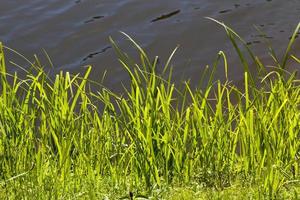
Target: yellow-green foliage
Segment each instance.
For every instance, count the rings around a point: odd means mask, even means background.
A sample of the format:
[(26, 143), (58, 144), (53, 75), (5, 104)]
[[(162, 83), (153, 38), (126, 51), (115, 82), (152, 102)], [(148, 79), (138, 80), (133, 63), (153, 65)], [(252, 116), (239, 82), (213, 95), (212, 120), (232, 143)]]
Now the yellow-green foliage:
[[(0, 197), (47, 199), (69, 198), (100, 199), (122, 197), (130, 199), (151, 195), (159, 197), (159, 193), (173, 184), (199, 184), (204, 191), (213, 190), (223, 195), (237, 184), (242, 188), (255, 188), (254, 194), (268, 198), (281, 198), (287, 192), (296, 198), (300, 175), (299, 167), (300, 133), (300, 90), (299, 81), (294, 74), (288, 75), (284, 71), (296, 34), (299, 30), (299, 25), (292, 38), (282, 62), (275, 59), (277, 67), (274, 71), (267, 71), (257, 57), (253, 55), (248, 46), (248, 52), (261, 72), (257, 77), (250, 74), (246, 60), (237, 46), (238, 41), (245, 42), (233, 31), (221, 22), (236, 49), (245, 68), (243, 87), (236, 87), (228, 78), (227, 59), (224, 52), (220, 52), (210, 74), (206, 86), (200, 86), (194, 90), (187, 81), (180, 91), (171, 80), (172, 74), (169, 65), (175, 50), (162, 70), (157, 70), (157, 58), (152, 62), (145, 52), (130, 37), (125, 35), (140, 52), (140, 62), (134, 62), (111, 41), (121, 63), (130, 76), (131, 82), (122, 95), (114, 93), (107, 88), (90, 91), (88, 86), (93, 83), (88, 77), (92, 69), (88, 66), (83, 76), (61, 72), (53, 78), (48, 76), (38, 62), (30, 63), (33, 70), (20, 80), (17, 74), (7, 74), (3, 45), (0, 45), (0, 59), (1, 81), (0, 108)], [(214, 81), (214, 72), (217, 68), (220, 59), (225, 60), (226, 82)], [(206, 196), (183, 187), (182, 199)], [(178, 199), (175, 192), (168, 196), (172, 199)], [(294, 60), (298, 60), (297, 56), (293, 55)], [(203, 76), (209, 75), (207, 70)], [(227, 194), (235, 195), (234, 191)]]

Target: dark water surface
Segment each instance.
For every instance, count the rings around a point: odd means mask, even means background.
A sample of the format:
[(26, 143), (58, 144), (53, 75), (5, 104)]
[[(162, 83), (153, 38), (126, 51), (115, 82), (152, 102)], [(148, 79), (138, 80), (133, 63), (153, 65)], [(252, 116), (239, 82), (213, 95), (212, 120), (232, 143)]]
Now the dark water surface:
[[(300, 0), (0, 0), (0, 41), (31, 58), (34, 53), (42, 54), (42, 49), (46, 50), (51, 58), (57, 71), (62, 69), (77, 72), (83, 71), (82, 66), (89, 64), (94, 65), (92, 79), (100, 78), (106, 69), (108, 74), (105, 84), (110, 87), (118, 87), (121, 81), (126, 80), (127, 76), (119, 65), (108, 39), (111, 35), (122, 48), (130, 53), (134, 52), (125, 38), (118, 31), (123, 31), (133, 37), (152, 56), (159, 55), (163, 64), (174, 47), (181, 45), (173, 61), (175, 77), (197, 79), (201, 76), (201, 72), (206, 64), (211, 64), (219, 50), (224, 50), (230, 58), (230, 77), (235, 80), (242, 80), (242, 70), (223, 29), (215, 23), (204, 18), (208, 16), (223, 21), (239, 33), (262, 59), (271, 63), (267, 55), (267, 48), (263, 36), (252, 26), (255, 25), (263, 31), (279, 54), (283, 52), (295, 27), (300, 20)], [(299, 38), (294, 47), (295, 54), (300, 56)], [(224, 74), (223, 70), (219, 70), (217, 75), (222, 78)]]

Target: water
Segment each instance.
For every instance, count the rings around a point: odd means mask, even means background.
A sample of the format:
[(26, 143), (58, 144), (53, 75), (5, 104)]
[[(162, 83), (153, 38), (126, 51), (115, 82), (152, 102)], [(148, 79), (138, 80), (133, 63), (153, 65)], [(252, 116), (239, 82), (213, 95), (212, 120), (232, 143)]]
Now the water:
[[(117, 43), (126, 51), (134, 55), (134, 51), (126, 39), (119, 31), (123, 31), (130, 35), (146, 49), (150, 56), (160, 56), (161, 63), (165, 62), (168, 56), (178, 44), (180, 47), (173, 61), (175, 78), (189, 78), (197, 80), (206, 64), (211, 64), (219, 50), (224, 50), (230, 59), (229, 77), (234, 80), (240, 81), (243, 75), (241, 66), (236, 57), (223, 29), (215, 23), (204, 18), (208, 16), (223, 21), (239, 33), (262, 59), (267, 62), (272, 63), (268, 57), (266, 45), (262, 36), (254, 27), (254, 24), (265, 33), (279, 54), (283, 52), (295, 27), (300, 20), (300, 0), (182, 0), (46, 0), (0, 0), (0, 40), (8, 46), (18, 50), (30, 59), (34, 53), (42, 55), (42, 49), (47, 51), (57, 71), (62, 69), (74, 72), (79, 72), (83, 70), (82, 66), (89, 64), (93, 65), (92, 79), (99, 79), (106, 69), (107, 73), (106, 85), (113, 88), (119, 87), (120, 83), (128, 78), (119, 64), (109, 42), (108, 37), (112, 36)], [(299, 39), (294, 46), (295, 54), (299, 56), (300, 50)], [(220, 69), (216, 75), (220, 78), (224, 77), (224, 71)]]

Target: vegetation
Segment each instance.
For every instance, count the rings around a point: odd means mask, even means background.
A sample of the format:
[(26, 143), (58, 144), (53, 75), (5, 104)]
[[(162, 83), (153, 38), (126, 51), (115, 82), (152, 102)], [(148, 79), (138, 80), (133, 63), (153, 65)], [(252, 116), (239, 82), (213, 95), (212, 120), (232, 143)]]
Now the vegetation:
[[(141, 47), (125, 34), (140, 53), (140, 61), (134, 62), (110, 39), (121, 63), (130, 76), (131, 81), (129, 86), (124, 88), (124, 94), (117, 94), (104, 87), (99, 87), (98, 91), (89, 89), (91, 85), (100, 85), (88, 78), (92, 69), (88, 66), (83, 76), (61, 72), (53, 78), (49, 77), (37, 59), (33, 62), (28, 61), (31, 67), (26, 73), (26, 77), (20, 78), (18, 74), (7, 73), (4, 50), (8, 48), (0, 44), (1, 91), (0, 96), (0, 199), (21, 199), (189, 199), (298, 199), (300, 195), (300, 134), (300, 84), (295, 73), (287, 73), (286, 68), (289, 59), (300, 62), (290, 51), (300, 28), (299, 24), (292, 37), (282, 61), (278, 59), (273, 51), (269, 51), (276, 65), (270, 70), (254, 55), (244, 41), (230, 28), (219, 22), (224, 27), (228, 36), (235, 48), (245, 69), (243, 86), (237, 87), (228, 77), (227, 59), (224, 52), (219, 53), (213, 66), (204, 71), (201, 85), (194, 90), (188, 82), (177, 88), (172, 81), (172, 68), (169, 67), (174, 51), (162, 69), (158, 69), (158, 57), (152, 62)], [(242, 53), (238, 43), (242, 43), (258, 69), (258, 75), (250, 74), (246, 57)], [(214, 71), (223, 69), (227, 80), (223, 82), (214, 80)], [(219, 64), (224, 64), (224, 68), (218, 69)]]

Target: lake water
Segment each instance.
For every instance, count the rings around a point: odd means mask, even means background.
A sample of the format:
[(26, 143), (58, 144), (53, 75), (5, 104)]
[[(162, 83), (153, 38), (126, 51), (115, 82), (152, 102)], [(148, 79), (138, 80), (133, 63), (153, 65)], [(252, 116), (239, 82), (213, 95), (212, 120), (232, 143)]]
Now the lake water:
[[(189, 78), (197, 80), (206, 64), (211, 64), (219, 50), (224, 50), (228, 56), (231, 64), (229, 70), (231, 79), (239, 81), (243, 77), (242, 68), (235, 55), (223, 29), (215, 23), (205, 18), (208, 16), (224, 22), (229, 25), (241, 35), (264, 61), (272, 63), (268, 57), (266, 45), (262, 36), (254, 27), (254, 25), (261, 29), (265, 34), (279, 54), (283, 52), (295, 27), (300, 20), (300, 0), (0, 0), (0, 39), (5, 45), (15, 49), (31, 59), (34, 53), (42, 57), (42, 48), (47, 51), (57, 71), (62, 69), (74, 72), (79, 72), (83, 70), (82, 66), (89, 64), (93, 65), (92, 79), (99, 79), (107, 69), (106, 85), (113, 88), (119, 87), (120, 82), (127, 79), (127, 75), (119, 64), (107, 37), (112, 36), (117, 43), (126, 51), (134, 55), (134, 51), (127, 40), (119, 31), (125, 32), (134, 38), (140, 45), (146, 49), (150, 56), (160, 56), (160, 60), (163, 64), (175, 46), (180, 45), (172, 63), (174, 67), (174, 74), (176, 78)], [(299, 39), (294, 46), (295, 54), (299, 56), (300, 50)], [(217, 76), (224, 77), (223, 69), (218, 71)]]

